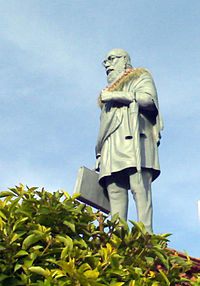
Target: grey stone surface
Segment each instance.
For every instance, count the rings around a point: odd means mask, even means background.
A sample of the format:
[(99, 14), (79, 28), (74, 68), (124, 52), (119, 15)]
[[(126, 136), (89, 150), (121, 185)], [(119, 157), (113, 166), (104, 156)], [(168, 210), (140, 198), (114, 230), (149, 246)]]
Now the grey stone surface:
[[(96, 146), (96, 157), (97, 159), (95, 168), (99, 173), (99, 181), (101, 185), (106, 186), (110, 199), (112, 215), (117, 212), (126, 220), (127, 209), (123, 212), (121, 206), (123, 205), (127, 208), (125, 201), (128, 197), (124, 195), (130, 187), (137, 206), (138, 220), (142, 220), (149, 232), (152, 232), (152, 222), (151, 182), (157, 178), (160, 172), (158, 153), (158, 147), (160, 140), (160, 132), (163, 128), (158, 103), (157, 94), (154, 82), (149, 71), (143, 68), (132, 69), (129, 55), (124, 50), (118, 49), (114, 49), (107, 54), (103, 63), (107, 75), (108, 87), (102, 90), (99, 99), (99, 104), (102, 109), (101, 116), (100, 128)], [(115, 186), (111, 188), (111, 180), (112, 186), (115, 181), (119, 182)], [(146, 181), (144, 173), (151, 177)], [(122, 182), (124, 186), (121, 188)], [(120, 175), (123, 171), (123, 176)], [(116, 205), (120, 206), (117, 209)], [(122, 176), (124, 178), (119, 180)]]

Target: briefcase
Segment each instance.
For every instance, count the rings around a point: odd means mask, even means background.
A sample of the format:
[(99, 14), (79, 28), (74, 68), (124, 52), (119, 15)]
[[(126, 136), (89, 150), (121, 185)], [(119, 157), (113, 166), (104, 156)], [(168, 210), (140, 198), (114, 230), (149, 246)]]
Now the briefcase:
[(89, 204), (89, 205), (106, 213), (107, 215), (110, 211), (110, 205), (107, 190), (106, 190), (100, 185), (98, 181), (98, 177), (99, 175), (94, 171), (89, 169), (84, 166), (83, 166), (79, 168), (79, 170), (74, 189), (74, 193), (78, 193), (82, 194), (77, 199), (84, 203)]

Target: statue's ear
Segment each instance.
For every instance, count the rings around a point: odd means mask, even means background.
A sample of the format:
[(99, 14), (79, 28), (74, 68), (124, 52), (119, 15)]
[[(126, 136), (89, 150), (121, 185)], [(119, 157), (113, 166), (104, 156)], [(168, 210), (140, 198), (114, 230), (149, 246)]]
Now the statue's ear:
[(129, 61), (127, 56), (125, 55), (124, 54), (124, 59), (126, 67), (127, 68), (129, 64)]

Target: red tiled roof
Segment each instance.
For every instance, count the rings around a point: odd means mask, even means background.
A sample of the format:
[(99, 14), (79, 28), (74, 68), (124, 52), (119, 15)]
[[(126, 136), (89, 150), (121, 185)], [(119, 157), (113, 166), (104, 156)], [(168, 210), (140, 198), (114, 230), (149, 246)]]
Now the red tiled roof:
[[(176, 255), (184, 259), (184, 260), (190, 259), (192, 263), (192, 266), (190, 270), (185, 273), (180, 275), (181, 276), (191, 280), (191, 281), (195, 281), (196, 279), (194, 275), (195, 274), (199, 273), (200, 275), (200, 258), (196, 258), (189, 256), (188, 256), (185, 254), (170, 248), (166, 248), (173, 254), (171, 255)], [(176, 284), (177, 286), (180, 285), (190, 285), (186, 283), (181, 283), (183, 284)]]

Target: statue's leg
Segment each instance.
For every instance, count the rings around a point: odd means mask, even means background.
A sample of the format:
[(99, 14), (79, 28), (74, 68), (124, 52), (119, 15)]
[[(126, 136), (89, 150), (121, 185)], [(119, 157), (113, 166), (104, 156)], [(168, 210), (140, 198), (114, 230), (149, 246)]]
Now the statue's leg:
[(138, 173), (136, 172), (130, 174), (130, 187), (134, 198), (136, 203), (137, 212), (138, 220), (143, 222), (148, 232), (151, 233), (153, 232), (152, 227), (152, 216), (153, 212), (152, 207), (152, 197), (151, 190), (152, 174), (151, 170), (146, 169), (142, 169), (142, 180), (139, 184), (138, 181)]
[(128, 202), (128, 192), (126, 184), (125, 185), (123, 179), (121, 180), (120, 176), (114, 175), (110, 175), (112, 176), (107, 177), (105, 181), (110, 201), (111, 211), (111, 213), (112, 217), (115, 213), (119, 213), (119, 216), (125, 220), (127, 220)]

